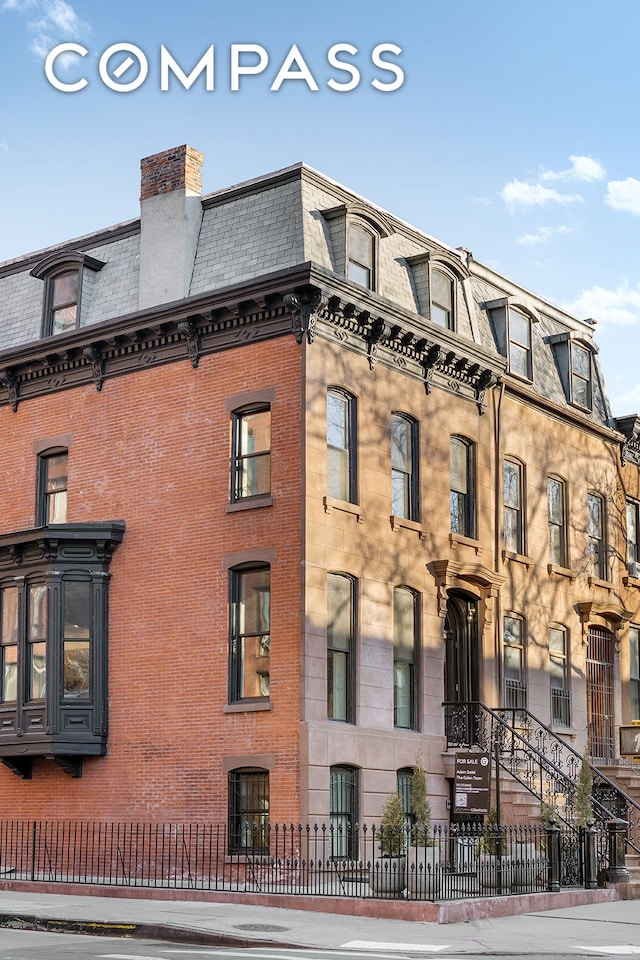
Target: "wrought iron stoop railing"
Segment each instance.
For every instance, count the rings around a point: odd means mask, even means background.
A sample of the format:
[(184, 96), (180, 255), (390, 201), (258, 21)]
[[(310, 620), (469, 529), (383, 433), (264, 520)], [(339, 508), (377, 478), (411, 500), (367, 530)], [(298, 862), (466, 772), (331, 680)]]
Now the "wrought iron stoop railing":
[[(447, 748), (466, 748), (477, 746), (491, 754), (501, 769), (508, 773), (542, 803), (547, 803), (559, 820), (570, 826), (574, 826), (578, 780), (584, 757), (525, 708), (507, 708), (493, 709), (478, 701), (444, 704)], [(640, 855), (640, 805), (613, 781), (590, 762), (591, 782), (591, 802), (594, 819), (599, 821), (624, 820), (628, 825), (626, 835), (628, 848)]]

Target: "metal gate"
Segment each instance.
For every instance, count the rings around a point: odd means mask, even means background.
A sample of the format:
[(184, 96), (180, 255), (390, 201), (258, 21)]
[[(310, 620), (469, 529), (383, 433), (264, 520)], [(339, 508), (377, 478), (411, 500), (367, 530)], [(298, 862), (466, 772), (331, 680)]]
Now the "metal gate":
[(591, 757), (597, 760), (612, 761), (616, 756), (614, 721), (613, 658), (613, 634), (605, 628), (589, 627), (586, 665), (587, 669), (587, 700), (588, 746)]

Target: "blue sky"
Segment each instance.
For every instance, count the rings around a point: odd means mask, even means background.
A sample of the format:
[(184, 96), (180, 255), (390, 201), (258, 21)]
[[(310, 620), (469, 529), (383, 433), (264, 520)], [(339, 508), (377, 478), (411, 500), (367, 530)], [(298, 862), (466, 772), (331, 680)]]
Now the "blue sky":
[[(314, 5), (286, 0), (245, 0), (234, 5), (213, 0), (0, 0), (0, 261), (137, 216), (140, 158), (185, 142), (205, 153), (204, 192), (209, 192), (302, 160), (448, 244), (470, 248), (474, 256), (544, 297), (598, 323), (597, 338), (613, 411), (617, 415), (640, 411), (640, 135), (638, 127), (640, 4), (637, 0), (499, 0), (443, 2), (439, 0), (328, 0)], [(143, 51), (150, 65), (147, 79), (135, 92), (109, 90), (98, 75), (99, 58), (111, 44), (127, 42)], [(215, 91), (206, 91), (202, 77), (187, 91), (174, 81), (166, 92), (160, 90), (160, 46), (165, 45), (187, 75), (210, 45), (215, 45)], [(241, 78), (238, 92), (230, 89), (230, 47), (235, 44), (260, 44), (269, 62), (263, 73)], [(66, 83), (88, 79), (80, 93), (61, 93), (46, 80), (43, 65), (45, 54), (62, 41), (82, 44), (89, 53), (56, 62), (56, 74)], [(329, 65), (326, 52), (336, 43), (351, 43), (359, 52), (349, 58), (360, 70), (360, 83), (347, 93), (329, 89), (327, 81), (349, 79)], [(379, 43), (397, 44), (403, 53), (385, 57), (402, 67), (405, 82), (394, 92), (376, 91), (370, 81), (394, 79), (373, 65), (370, 52)], [(296, 44), (319, 90), (312, 91), (305, 80), (285, 80), (278, 91), (270, 90), (292, 44)], [(135, 65), (121, 77), (122, 84), (137, 72)]]

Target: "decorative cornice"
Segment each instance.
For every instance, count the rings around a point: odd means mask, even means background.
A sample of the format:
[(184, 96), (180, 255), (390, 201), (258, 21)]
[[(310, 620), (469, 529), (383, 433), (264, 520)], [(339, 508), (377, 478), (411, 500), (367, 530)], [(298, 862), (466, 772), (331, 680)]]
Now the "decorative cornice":
[(114, 550), (124, 537), (125, 521), (109, 521), (102, 523), (59, 524), (0, 535), (0, 573), (9, 570), (14, 574), (17, 569), (54, 566), (58, 569), (67, 565), (77, 566), (80, 560), (83, 566), (98, 564), (103, 568), (108, 567)]
[(301, 344), (306, 335), (308, 344), (312, 344), (314, 342), (319, 309), (325, 310), (327, 305), (327, 299), (317, 287), (308, 286), (296, 292), (285, 294), (283, 299), (285, 307), (292, 313), (292, 329), (297, 343)]

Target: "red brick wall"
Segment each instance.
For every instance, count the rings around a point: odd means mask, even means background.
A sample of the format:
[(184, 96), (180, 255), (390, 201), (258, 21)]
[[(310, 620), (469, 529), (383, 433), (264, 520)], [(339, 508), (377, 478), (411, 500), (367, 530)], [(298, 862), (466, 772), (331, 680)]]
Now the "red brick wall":
[[(123, 543), (116, 549), (111, 567), (108, 756), (85, 761), (82, 779), (72, 779), (49, 760), (35, 760), (32, 781), (22, 781), (0, 764), (1, 817), (44, 817), (225, 820), (228, 809), (223, 757), (266, 753), (275, 757), (271, 777), (271, 806), (273, 822), (298, 819), (299, 666), (301, 547), (301, 420), (300, 349), (291, 337), (202, 358), (196, 371), (186, 360), (107, 381), (101, 393), (89, 386), (22, 403), (15, 414), (6, 406), (0, 410), (2, 449), (0, 534), (34, 526), (36, 465), (33, 443), (67, 432), (74, 436), (69, 453), (68, 522), (125, 519), (127, 527)], [(271, 711), (224, 714), (227, 699), (228, 575), (222, 564), (225, 553), (273, 547), (271, 625)], [(276, 399), (272, 406), (272, 507), (226, 514), (229, 492), (229, 415), (225, 410), (225, 397), (276, 386)]]

